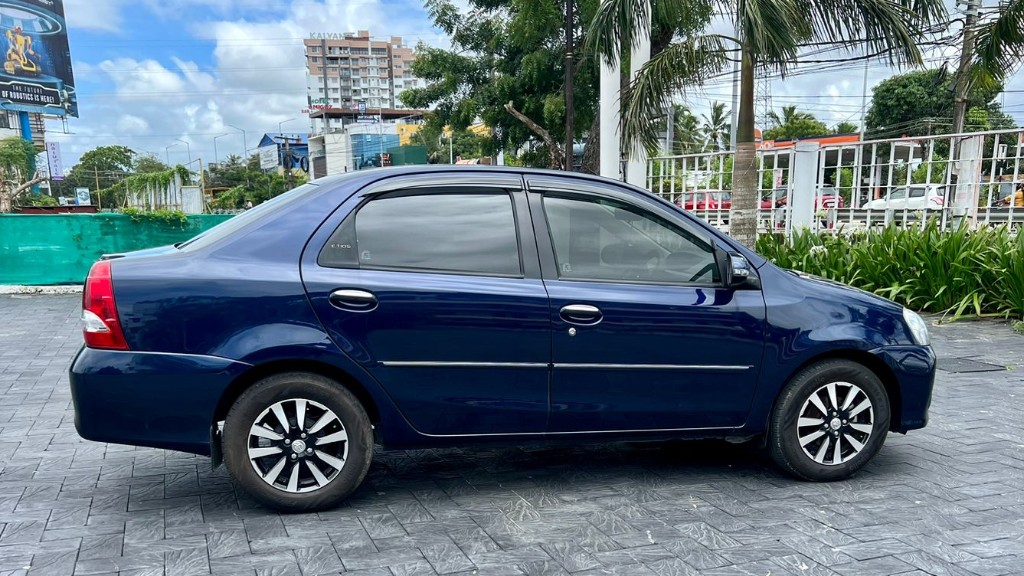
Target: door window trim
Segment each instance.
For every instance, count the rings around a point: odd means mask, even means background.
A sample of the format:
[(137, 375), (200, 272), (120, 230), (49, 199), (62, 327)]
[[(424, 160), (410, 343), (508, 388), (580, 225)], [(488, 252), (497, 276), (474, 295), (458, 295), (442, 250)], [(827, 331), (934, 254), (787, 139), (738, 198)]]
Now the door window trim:
[[(365, 193), (358, 200), (357, 204), (341, 221), (329, 235), (317, 254), (316, 265), (322, 268), (345, 270), (358, 270), (462, 276), (515, 279), (528, 278), (531, 263), (525, 252), (524, 231), (521, 199), (517, 200), (517, 195), (522, 196), (522, 190), (501, 185), (475, 184), (431, 186), (400, 188), (396, 187), (386, 190), (377, 190)], [(512, 211), (519, 265), (519, 274), (507, 274), (445, 269), (368, 265), (360, 262), (357, 255), (354, 264), (336, 265), (326, 265), (321, 262), (321, 258), (337, 232), (350, 223), (353, 227), (360, 211), (375, 200), (415, 196), (442, 195), (466, 195), (468, 194), (503, 196), (507, 197)]]
[[(626, 205), (642, 214), (650, 214), (659, 219), (680, 227), (684, 227), (678, 223), (634, 202), (629, 201), (617, 195), (606, 195), (587, 190), (585, 192), (545, 186), (537, 186), (530, 189), (528, 195), (535, 228), (535, 235), (540, 253), (542, 273), (545, 281), (554, 281), (587, 284), (613, 284), (663, 286), (670, 287), (715, 289), (724, 288), (724, 282), (689, 282), (685, 281), (673, 282), (646, 280), (595, 279), (577, 278), (564, 278), (560, 276), (549, 222), (543, 204), (544, 197), (552, 196), (589, 202), (594, 202), (602, 199), (616, 202)], [(715, 239), (709, 234), (706, 238), (712, 248), (711, 256), (717, 267), (717, 258), (714, 251)], [(695, 230), (685, 230), (703, 238), (697, 231), (701, 231), (700, 226), (694, 226)]]

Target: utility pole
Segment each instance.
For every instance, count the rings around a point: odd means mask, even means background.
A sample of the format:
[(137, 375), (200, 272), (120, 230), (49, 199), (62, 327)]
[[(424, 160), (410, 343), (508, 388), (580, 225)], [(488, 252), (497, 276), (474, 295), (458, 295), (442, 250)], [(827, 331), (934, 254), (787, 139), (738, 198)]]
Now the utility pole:
[[(979, 15), (981, 0), (967, 0), (967, 5), (964, 29), (964, 34), (959, 63), (955, 78), (954, 91), (953, 134), (959, 134), (963, 132), (965, 121), (968, 93), (970, 86), (969, 80), (971, 63), (973, 59), (974, 48), (976, 36), (975, 26)], [(955, 136), (951, 146), (949, 168), (952, 173), (956, 173), (959, 161), (960, 139)], [(955, 205), (956, 199), (956, 186), (950, 190), (950, 203)], [(960, 174), (956, 174), (958, 180)]]
[(976, 25), (979, 15), (981, 0), (967, 0), (967, 5), (963, 41), (960, 58), (955, 80), (954, 95), (953, 133), (958, 134), (963, 132), (965, 121), (967, 102), (968, 98), (970, 69), (973, 56), (976, 37)]
[(566, 0), (565, 41), (565, 79), (566, 133), (565, 138), (564, 167), (565, 171), (574, 171), (574, 102), (573, 98), (574, 84), (574, 0)]
[(102, 209), (102, 205), (101, 196), (99, 192), (100, 189), (98, 173), (98, 166), (94, 166), (94, 174), (96, 190), (96, 194), (98, 209)]
[(287, 189), (290, 190), (294, 187), (294, 176), (292, 170), (290, 147), (290, 137), (285, 136), (285, 151), (284, 158), (286, 182), (287, 182)]

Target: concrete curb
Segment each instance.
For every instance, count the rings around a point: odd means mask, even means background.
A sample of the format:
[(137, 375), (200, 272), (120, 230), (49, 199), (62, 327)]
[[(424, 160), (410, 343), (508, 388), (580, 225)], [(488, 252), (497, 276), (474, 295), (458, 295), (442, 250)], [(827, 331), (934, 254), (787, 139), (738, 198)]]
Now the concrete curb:
[(0, 285), (0, 295), (15, 294), (19, 294), (23, 295), (27, 294), (50, 295), (71, 294), (82, 293), (83, 289), (82, 285), (39, 286), (6, 285)]

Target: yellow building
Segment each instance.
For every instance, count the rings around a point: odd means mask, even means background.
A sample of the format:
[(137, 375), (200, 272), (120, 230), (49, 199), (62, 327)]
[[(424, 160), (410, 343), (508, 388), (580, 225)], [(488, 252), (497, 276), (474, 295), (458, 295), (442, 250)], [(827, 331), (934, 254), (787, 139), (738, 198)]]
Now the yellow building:
[(413, 145), (412, 139), (414, 135), (418, 133), (422, 126), (421, 124), (398, 124), (396, 128), (398, 133), (400, 146)]

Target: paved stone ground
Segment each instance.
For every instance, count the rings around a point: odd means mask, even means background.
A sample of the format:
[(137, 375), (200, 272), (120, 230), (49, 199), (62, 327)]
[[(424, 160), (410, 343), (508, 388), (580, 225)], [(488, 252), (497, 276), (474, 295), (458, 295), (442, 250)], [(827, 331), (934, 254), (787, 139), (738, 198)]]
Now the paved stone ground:
[[(828, 484), (801, 483), (780, 475), (756, 450), (713, 443), (655, 443), (573, 447), (436, 450), (380, 455), (362, 488), (341, 509), (321, 514), (279, 515), (261, 508), (234, 488), (223, 468), (211, 472), (208, 459), (163, 451), (86, 442), (75, 434), (66, 369), (79, 343), (78, 296), (0, 295), (0, 576), (127, 575), (193, 576), (210, 574), (296, 576), (345, 572), (369, 576), (454, 574), (832, 575), (913, 574), (993, 576), (1024, 573), (1024, 369), (971, 373), (940, 372), (929, 427), (906, 436), (893, 435), (875, 461), (853, 481)], [(967, 322), (932, 329), (939, 356), (1024, 367), (1024, 339), (999, 322)]]

